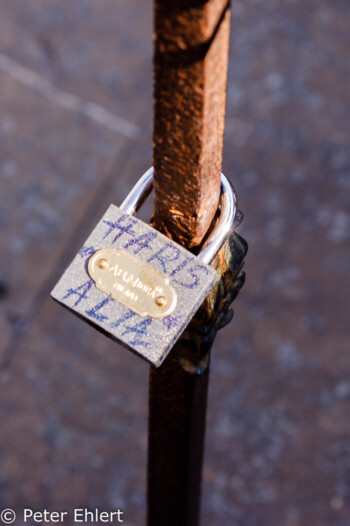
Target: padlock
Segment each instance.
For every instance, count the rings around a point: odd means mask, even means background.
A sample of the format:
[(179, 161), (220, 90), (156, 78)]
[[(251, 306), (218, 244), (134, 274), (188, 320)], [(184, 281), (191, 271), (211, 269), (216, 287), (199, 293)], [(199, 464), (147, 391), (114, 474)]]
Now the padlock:
[(134, 216), (152, 190), (153, 184), (153, 168), (150, 168), (140, 179), (119, 208), (112, 203), (51, 292), (53, 298), (155, 366), (160, 365), (188, 324), (220, 276), (210, 264), (233, 229), (236, 212), (236, 196), (226, 177), (221, 173), (220, 216), (215, 227), (197, 256)]

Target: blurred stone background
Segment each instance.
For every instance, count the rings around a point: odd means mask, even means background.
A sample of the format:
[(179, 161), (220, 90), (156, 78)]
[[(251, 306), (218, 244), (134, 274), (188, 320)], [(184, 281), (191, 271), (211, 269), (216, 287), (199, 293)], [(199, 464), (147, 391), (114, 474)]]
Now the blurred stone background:
[[(349, 312), (350, 64), (350, 5), (347, 0), (235, 0), (233, 10), (224, 169), (235, 186), (245, 218), (239, 230), (251, 247), (246, 262), (247, 282), (236, 303), (234, 321), (220, 333), (213, 353), (203, 485), (202, 526), (349, 526), (350, 516), (350, 393)], [(70, 510), (75, 507), (122, 508), (126, 525), (144, 525), (148, 366), (54, 303), (49, 297), (50, 289), (111, 201), (118, 205), (139, 176), (151, 164), (152, 100), (152, 3), (148, 0), (0, 0), (0, 182), (0, 394), (0, 507)]]

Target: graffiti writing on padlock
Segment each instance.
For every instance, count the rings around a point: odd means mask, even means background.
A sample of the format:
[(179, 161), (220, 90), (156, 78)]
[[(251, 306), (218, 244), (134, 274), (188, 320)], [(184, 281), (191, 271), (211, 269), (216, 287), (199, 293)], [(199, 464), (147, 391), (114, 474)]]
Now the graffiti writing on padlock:
[[(126, 214), (114, 222), (106, 221), (102, 221), (110, 226), (103, 235), (103, 239), (109, 239), (112, 247), (123, 248), (132, 254), (146, 254), (147, 256), (144, 260), (148, 263), (153, 263), (154, 268), (157, 268), (177, 284), (186, 289), (194, 289), (201, 285), (201, 277), (208, 274), (207, 266), (199, 264), (195, 258), (189, 257), (182, 252), (180, 248), (169, 242), (159, 248), (157, 241), (158, 236), (157, 232), (150, 232), (139, 235), (131, 228), (137, 221), (137, 219)], [(99, 247), (90, 246), (84, 245), (79, 252), (81, 257), (91, 256)], [(117, 230), (117, 232), (111, 236), (112, 232)]]
[[(52, 291), (53, 298), (156, 366), (161, 363), (194, 315), (211, 289), (220, 277), (210, 264), (231, 231), (236, 208), (234, 192), (223, 174), (220, 202), (220, 217), (197, 257), (150, 226), (133, 216), (151, 189), (153, 173), (151, 168), (139, 181), (120, 207), (110, 206)], [(92, 261), (96, 262), (96, 272), (90, 268)]]

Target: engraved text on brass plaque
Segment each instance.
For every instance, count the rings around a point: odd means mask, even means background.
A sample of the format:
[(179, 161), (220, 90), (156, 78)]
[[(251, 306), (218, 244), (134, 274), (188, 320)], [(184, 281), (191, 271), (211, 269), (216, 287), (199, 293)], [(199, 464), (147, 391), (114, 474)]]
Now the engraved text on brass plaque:
[(96, 251), (88, 261), (88, 270), (91, 277), (95, 282), (97, 288), (113, 298), (140, 316), (149, 316), (155, 318), (163, 317), (170, 314), (175, 308), (177, 301), (176, 291), (170, 283), (168, 277), (162, 274), (143, 261), (121, 249), (105, 248)]

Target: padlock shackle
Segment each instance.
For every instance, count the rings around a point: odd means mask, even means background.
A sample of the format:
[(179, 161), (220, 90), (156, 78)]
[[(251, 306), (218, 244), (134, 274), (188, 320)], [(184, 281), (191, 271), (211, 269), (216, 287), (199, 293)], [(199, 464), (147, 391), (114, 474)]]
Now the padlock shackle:
[[(225, 175), (221, 172), (220, 216), (213, 230), (204, 244), (201, 251), (198, 256), (205, 264), (210, 264), (213, 260), (234, 228), (234, 224), (237, 208), (237, 200), (235, 192)], [(150, 194), (153, 187), (153, 176), (154, 170), (152, 166), (138, 181), (119, 208), (126, 213), (133, 216), (142, 205)]]
[(154, 168), (152, 167), (142, 175), (128, 195), (122, 203), (119, 208), (126, 213), (130, 215), (134, 215), (144, 203), (151, 193), (153, 188), (153, 178)]
[(231, 184), (223, 173), (221, 173), (221, 184), (220, 207), (220, 216), (213, 230), (204, 244), (198, 256), (205, 263), (210, 264), (216, 256), (223, 245), (234, 229), (234, 225), (237, 209), (237, 199), (236, 194)]

